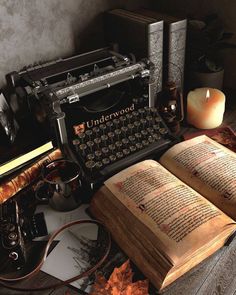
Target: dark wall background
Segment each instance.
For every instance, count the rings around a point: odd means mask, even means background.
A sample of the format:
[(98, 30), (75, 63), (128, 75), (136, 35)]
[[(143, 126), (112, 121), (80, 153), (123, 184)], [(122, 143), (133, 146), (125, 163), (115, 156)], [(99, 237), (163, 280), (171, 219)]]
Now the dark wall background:
[[(201, 17), (208, 14), (215, 13), (223, 20), (226, 32), (227, 31), (235, 33), (232, 40), (236, 45), (236, 16), (235, 18), (236, 10), (236, 1), (230, 0), (157, 0), (151, 0), (151, 6), (156, 9), (166, 12), (177, 14), (186, 15), (193, 15)], [(223, 54), (225, 68), (224, 81), (224, 86), (230, 88), (236, 89), (235, 80), (236, 82), (236, 49), (224, 49)]]
[(5, 84), (5, 74), (15, 70), (20, 70), (23, 66), (32, 64), (36, 62), (53, 60), (60, 57), (64, 57), (104, 46), (102, 13), (107, 10), (118, 7), (124, 7), (130, 9), (134, 9), (143, 6), (147, 7), (150, 1), (138, 0), (120, 0), (116, 1), (110, 0), (17, 0), (0, 0), (0, 88)]

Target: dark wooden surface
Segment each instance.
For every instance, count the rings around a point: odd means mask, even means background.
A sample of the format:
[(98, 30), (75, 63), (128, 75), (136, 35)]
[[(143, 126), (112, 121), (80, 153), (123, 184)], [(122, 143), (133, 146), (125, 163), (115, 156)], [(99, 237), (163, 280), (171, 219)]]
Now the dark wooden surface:
[[(236, 238), (234, 238), (230, 244), (224, 247), (206, 260), (187, 273), (161, 292), (161, 295), (206, 295), (215, 294), (223, 295), (236, 295)], [(19, 292), (0, 287), (0, 295), (26, 294), (35, 295), (73, 295), (84, 294), (73, 288), (65, 286), (55, 290), (51, 289), (38, 292)], [(226, 103), (226, 111), (224, 117), (224, 121), (222, 125), (229, 125), (232, 129), (236, 131), (236, 95), (231, 93), (226, 93), (227, 100)], [(23, 286), (33, 287), (48, 286), (49, 284), (57, 282), (58, 280), (42, 272), (36, 274), (38, 275), (25, 282), (16, 283), (18, 287)], [(179, 134), (181, 135), (192, 132), (200, 131), (183, 123)], [(159, 294), (157, 291), (153, 290), (151, 294)]]

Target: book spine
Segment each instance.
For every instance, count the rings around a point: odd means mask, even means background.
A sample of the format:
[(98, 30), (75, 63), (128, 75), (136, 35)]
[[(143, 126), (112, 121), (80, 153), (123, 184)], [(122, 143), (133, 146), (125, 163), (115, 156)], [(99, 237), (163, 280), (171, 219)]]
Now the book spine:
[[(159, 22), (152, 23), (148, 25), (147, 43), (148, 51), (148, 57), (150, 61), (151, 61), (153, 65), (153, 69), (151, 71), (151, 84), (153, 88), (154, 96), (154, 100), (156, 100), (157, 94), (162, 91), (162, 83), (163, 55), (163, 21), (157, 21)], [(155, 101), (150, 101), (149, 103), (150, 107), (155, 105)]]
[(4, 202), (26, 187), (39, 177), (42, 168), (45, 162), (49, 162), (58, 159), (62, 157), (62, 154), (60, 150), (56, 149), (42, 158), (20, 173), (12, 178), (5, 181), (0, 184), (0, 204)]
[(183, 92), (184, 84), (184, 76), (185, 60), (186, 38), (187, 24), (187, 20), (180, 20), (180, 21), (169, 24), (169, 28), (168, 37), (169, 41), (168, 48), (169, 46), (168, 55), (168, 80), (171, 81), (175, 82), (177, 87)]

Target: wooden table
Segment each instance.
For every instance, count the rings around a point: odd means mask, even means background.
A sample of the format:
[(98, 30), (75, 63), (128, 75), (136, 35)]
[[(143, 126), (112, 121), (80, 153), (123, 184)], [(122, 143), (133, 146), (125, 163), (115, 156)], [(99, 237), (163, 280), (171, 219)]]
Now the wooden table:
[[(173, 283), (160, 293), (163, 295), (208, 295), (212, 294), (236, 295), (236, 238), (234, 238), (230, 244), (224, 247)], [(226, 112), (224, 118), (224, 124), (229, 126), (236, 131), (236, 95), (227, 94)], [(49, 285), (48, 284), (57, 282), (58, 280), (40, 271), (37, 276), (30, 279), (27, 283), (28, 286), (36, 287)], [(56, 290), (49, 290), (37, 292), (30, 292), (29, 295), (71, 295), (86, 294), (72, 288), (66, 286)], [(20, 293), (3, 288), (0, 288), (0, 295), (27, 294), (26, 292)], [(200, 131), (185, 125), (183, 125), (179, 134), (182, 135), (188, 132)], [(151, 294), (160, 294), (155, 290), (151, 290)], [(25, 283), (18, 283), (17, 286), (20, 286)]]

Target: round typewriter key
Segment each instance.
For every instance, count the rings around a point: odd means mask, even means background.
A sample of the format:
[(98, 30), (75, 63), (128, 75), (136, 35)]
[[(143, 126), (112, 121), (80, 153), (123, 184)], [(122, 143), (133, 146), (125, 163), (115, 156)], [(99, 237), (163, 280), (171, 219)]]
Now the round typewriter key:
[(79, 148), (81, 153), (82, 153), (83, 157), (84, 156), (86, 155), (87, 145), (86, 144), (80, 144)]
[(118, 141), (116, 143), (115, 141), (115, 146), (116, 146), (118, 150), (122, 147), (122, 142)]
[(98, 136), (100, 131), (99, 127), (93, 127), (92, 132), (93, 130), (93, 134), (94, 132), (96, 136)]
[(80, 143), (84, 143), (85, 135), (84, 133), (80, 133), (79, 135), (78, 133), (79, 140), (82, 142)]
[(131, 135), (133, 132), (134, 128), (134, 124), (130, 124), (132, 123), (128, 124), (128, 129)]
[(156, 107), (151, 107), (150, 110), (152, 115), (155, 116), (158, 114), (158, 111)]
[(141, 119), (140, 121), (143, 129), (146, 128), (147, 121), (145, 120), (147, 119)]
[(126, 156), (130, 154), (130, 150), (128, 149), (123, 149), (123, 153), (125, 157)]
[(123, 157), (123, 153), (119, 151), (119, 152), (116, 153), (116, 157), (119, 159), (121, 159)]
[(107, 147), (104, 147), (102, 148), (102, 152), (106, 157), (109, 153), (109, 149)]
[(90, 150), (90, 152), (93, 152), (94, 142), (93, 141), (89, 141), (86, 143)]
[(97, 150), (94, 152), (96, 159), (100, 159), (102, 155), (102, 152), (99, 150)]
[(79, 150), (80, 140), (78, 139), (74, 139), (72, 142), (73, 145), (77, 153)]
[(143, 108), (139, 108), (141, 109), (138, 109), (139, 114), (141, 117), (142, 119), (144, 117), (145, 111)]
[(115, 131), (114, 132), (118, 141), (120, 140), (121, 130), (122, 129), (115, 129)]
[(129, 141), (133, 144), (134, 143), (136, 139), (135, 136), (132, 135), (128, 137)]
[(148, 136), (148, 139), (149, 143), (153, 143), (155, 141), (153, 137), (152, 136)]
[(131, 123), (133, 117), (132, 114), (126, 114), (126, 117), (129, 124)]
[(108, 137), (111, 143), (114, 141), (115, 133), (113, 132), (109, 132), (108, 135)]
[(121, 129), (123, 136), (126, 136), (128, 131), (128, 127), (124, 126), (122, 127), (121, 128)]
[(88, 140), (91, 140), (93, 132), (91, 131), (93, 130), (88, 130), (86, 131), (85, 132), (86, 136), (90, 139)]
[(149, 134), (153, 134), (154, 133), (154, 129), (149, 127), (149, 128), (146, 129)]
[(138, 141), (140, 141), (142, 137), (141, 133), (135, 133), (135, 136)]
[(114, 119), (113, 122), (115, 126), (115, 128), (118, 128), (120, 123), (120, 120), (118, 119)]
[(159, 132), (160, 126), (156, 124), (154, 124), (153, 127), (154, 132)]
[(144, 146), (148, 146), (149, 145), (149, 141), (147, 140), (142, 140), (142, 145)]
[(100, 148), (101, 140), (100, 138), (95, 138), (94, 141), (95, 145), (96, 143), (97, 148)]
[(164, 127), (163, 127), (159, 129), (160, 134), (162, 134), (163, 135), (168, 133), (168, 130)]
[(103, 165), (107, 165), (110, 164), (110, 160), (107, 158), (106, 158), (102, 159), (102, 161)]
[(135, 121), (134, 124), (136, 131), (138, 132), (140, 128), (141, 123), (139, 121)]
[(125, 126), (126, 118), (125, 116), (122, 116), (119, 118), (122, 126)]
[(101, 138), (101, 140), (104, 146), (105, 145), (106, 146), (107, 145), (108, 137), (107, 135), (102, 135)]
[(125, 146), (127, 146), (129, 144), (129, 140), (127, 138), (123, 138), (122, 140), (122, 144)]
[(147, 115), (148, 114), (149, 115), (151, 111), (149, 106), (145, 106), (144, 109)]
[(113, 152), (117, 149), (116, 148), (115, 144), (111, 144), (107, 147), (109, 148), (111, 152)]
[(151, 116), (146, 116), (146, 121), (148, 122), (148, 126), (151, 127), (153, 123), (153, 117)]
[(131, 153), (135, 152), (137, 149), (137, 147), (133, 145), (131, 145), (130, 148)]
[(143, 147), (142, 143), (138, 143), (140, 142), (136, 143), (137, 150), (138, 148), (139, 150), (143, 148)]
[(139, 115), (138, 111), (134, 111), (133, 110), (132, 115), (135, 121), (136, 120), (137, 120), (139, 116)]
[(110, 155), (109, 158), (111, 162), (115, 162), (116, 160), (116, 156), (114, 155)]
[(146, 138), (148, 134), (149, 133), (145, 130), (141, 130), (141, 133), (144, 138)]
[(112, 131), (112, 129), (114, 125), (111, 121), (108, 121), (107, 123), (106, 121), (106, 125), (109, 131)]
[(107, 128), (105, 124), (100, 124), (100, 126), (99, 126), (102, 131), (102, 135), (103, 133), (104, 135)]
[(93, 154), (89, 154), (88, 153), (87, 158), (88, 161), (93, 160), (95, 159), (95, 155)]
[(102, 162), (100, 161), (98, 161), (95, 163), (96, 169), (101, 169), (103, 166)]
[(85, 164), (86, 168), (90, 170), (90, 172), (92, 172), (96, 165), (96, 163), (94, 161), (90, 160), (91, 161), (87, 161)]
[(151, 136), (153, 137), (155, 141), (159, 141), (157, 140), (161, 139), (161, 135), (158, 133), (156, 133)]

